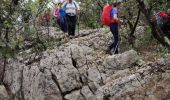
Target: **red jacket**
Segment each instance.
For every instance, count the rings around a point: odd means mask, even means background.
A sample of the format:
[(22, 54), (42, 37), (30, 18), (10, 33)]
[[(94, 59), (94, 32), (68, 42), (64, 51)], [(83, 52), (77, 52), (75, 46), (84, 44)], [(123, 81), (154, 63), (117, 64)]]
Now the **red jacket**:
[(166, 12), (162, 11), (159, 13), (159, 16), (166, 19), (170, 18)]

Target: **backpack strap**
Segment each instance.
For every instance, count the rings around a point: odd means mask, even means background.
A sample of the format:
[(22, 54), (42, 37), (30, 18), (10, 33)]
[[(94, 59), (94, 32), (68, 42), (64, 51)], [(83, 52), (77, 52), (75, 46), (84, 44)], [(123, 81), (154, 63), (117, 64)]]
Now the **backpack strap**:
[(68, 3), (66, 2), (63, 8), (65, 8), (62, 10), (66, 10), (66, 7)]
[(74, 0), (73, 3), (77, 11), (77, 6)]

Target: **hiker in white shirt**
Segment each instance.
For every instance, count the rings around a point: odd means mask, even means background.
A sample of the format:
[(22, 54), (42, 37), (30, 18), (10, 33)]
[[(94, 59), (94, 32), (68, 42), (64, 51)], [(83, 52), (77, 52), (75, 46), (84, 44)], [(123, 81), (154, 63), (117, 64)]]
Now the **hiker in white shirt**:
[(72, 0), (68, 0), (64, 2), (62, 6), (62, 7), (65, 11), (66, 15), (66, 19), (68, 27), (68, 35), (71, 36), (75, 36), (75, 32), (77, 19), (77, 16), (80, 9), (79, 5), (76, 1)]

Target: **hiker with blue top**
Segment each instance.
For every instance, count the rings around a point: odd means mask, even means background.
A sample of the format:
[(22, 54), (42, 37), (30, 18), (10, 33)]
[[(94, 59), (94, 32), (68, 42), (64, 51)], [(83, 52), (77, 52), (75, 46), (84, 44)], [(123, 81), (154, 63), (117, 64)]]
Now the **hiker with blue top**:
[[(118, 24), (120, 20), (118, 17), (120, 16), (118, 16), (119, 12), (119, 7), (121, 3), (121, 0), (115, 0), (115, 2), (111, 3), (113, 4), (107, 5), (105, 6), (103, 10), (102, 21), (105, 21), (105, 16), (107, 19), (107, 17), (111, 20), (106, 20), (106, 21), (106, 25), (110, 27), (110, 31), (112, 32), (113, 36), (113, 42), (111, 43), (106, 51), (106, 54), (108, 54), (112, 55), (112, 51), (111, 53), (112, 49), (114, 54), (118, 54), (118, 51), (120, 43), (119, 27), (119, 24)], [(107, 9), (109, 13), (107, 14), (105, 13), (105, 9), (107, 12)], [(103, 22), (101, 23), (105, 23), (105, 22)]]
[(76, 1), (72, 0), (69, 0), (65, 1), (62, 5), (62, 9), (64, 9), (66, 14), (67, 29), (69, 37), (72, 38), (75, 36), (75, 31), (76, 27), (77, 17), (78, 14), (80, 9), (79, 5)]
[(67, 24), (65, 16), (66, 16), (64, 9), (61, 8), (61, 4), (63, 3), (58, 3), (55, 8), (54, 11), (53, 15), (56, 17), (57, 23), (62, 31), (65, 33), (67, 32)]

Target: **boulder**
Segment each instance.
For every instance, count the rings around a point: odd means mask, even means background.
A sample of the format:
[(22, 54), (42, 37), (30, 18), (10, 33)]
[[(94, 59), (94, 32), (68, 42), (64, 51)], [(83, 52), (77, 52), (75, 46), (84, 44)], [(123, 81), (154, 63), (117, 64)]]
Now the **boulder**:
[(79, 89), (78, 91), (74, 91), (69, 94), (68, 93), (65, 97), (64, 96), (65, 100), (85, 100), (85, 99), (81, 94)]
[(97, 100), (95, 96), (89, 88), (88, 86), (84, 86), (81, 90), (81, 94), (85, 97), (85, 100)]
[(8, 94), (4, 86), (2, 85), (0, 85), (0, 100), (9, 100), (10, 96)]
[(138, 59), (139, 61), (139, 56), (138, 56), (136, 51), (132, 50), (125, 52), (121, 54), (109, 56), (106, 58), (103, 64), (104, 65), (106, 69), (117, 70), (122, 70), (133, 66), (133, 64), (137, 63)]

